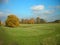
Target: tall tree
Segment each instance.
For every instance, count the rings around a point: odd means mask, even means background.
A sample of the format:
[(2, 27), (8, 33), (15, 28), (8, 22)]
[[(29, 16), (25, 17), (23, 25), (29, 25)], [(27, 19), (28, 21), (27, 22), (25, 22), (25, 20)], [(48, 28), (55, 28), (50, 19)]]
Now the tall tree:
[(21, 19), (21, 23), (24, 24), (24, 19)]
[(40, 17), (37, 17), (36, 19), (36, 23), (39, 24), (40, 24)]

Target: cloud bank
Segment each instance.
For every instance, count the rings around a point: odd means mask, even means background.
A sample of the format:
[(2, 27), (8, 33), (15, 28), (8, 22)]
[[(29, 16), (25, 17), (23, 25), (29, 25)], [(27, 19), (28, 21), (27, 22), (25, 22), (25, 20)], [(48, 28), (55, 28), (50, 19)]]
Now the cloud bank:
[(34, 5), (36, 6), (32, 6), (31, 9), (33, 10), (40, 11), (38, 10), (43, 10), (44, 9), (44, 5)]
[(34, 5), (36, 6), (32, 6), (31, 9), (33, 14), (36, 15), (50, 15), (56, 12), (57, 12), (56, 9), (60, 9), (60, 6), (59, 5), (55, 6), (51, 6), (47, 7), (50, 9), (45, 9), (45, 6), (43, 5)]
[(56, 11), (54, 10), (47, 10), (43, 12), (44, 14), (49, 15), (47, 14), (52, 14)]

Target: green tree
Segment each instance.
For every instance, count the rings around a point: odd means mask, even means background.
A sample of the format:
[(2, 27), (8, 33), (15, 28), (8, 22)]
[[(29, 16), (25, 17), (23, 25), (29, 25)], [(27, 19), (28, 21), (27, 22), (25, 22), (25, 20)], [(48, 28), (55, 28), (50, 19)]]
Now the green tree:
[(15, 27), (19, 26), (19, 20), (17, 16), (16, 18), (16, 16), (12, 14), (8, 16), (6, 22), (6, 26), (11, 27)]
[(43, 19), (40, 19), (40, 23), (45, 23), (47, 22)]
[(24, 19), (21, 19), (21, 23), (24, 24)]
[(40, 17), (37, 17), (36, 19), (36, 23), (39, 24), (40, 24)]

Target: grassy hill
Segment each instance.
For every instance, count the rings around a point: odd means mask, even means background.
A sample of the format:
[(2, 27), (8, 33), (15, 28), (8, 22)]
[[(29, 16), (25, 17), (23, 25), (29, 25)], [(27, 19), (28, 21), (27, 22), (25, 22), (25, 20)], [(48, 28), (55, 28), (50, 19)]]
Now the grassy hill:
[(55, 23), (57, 24), (20, 24), (20, 26), (15, 28), (6, 27), (2, 26), (0, 28), (0, 45), (60, 45), (60, 23)]

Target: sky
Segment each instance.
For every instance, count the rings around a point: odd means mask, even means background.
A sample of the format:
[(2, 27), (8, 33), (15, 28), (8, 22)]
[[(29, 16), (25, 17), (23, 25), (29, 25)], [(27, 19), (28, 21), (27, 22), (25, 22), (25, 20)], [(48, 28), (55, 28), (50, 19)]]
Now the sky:
[(5, 19), (3, 18), (10, 14), (14, 14), (20, 18), (25, 18), (23, 19), (28, 18), (34, 18), (39, 17), (49, 22), (51, 21), (60, 20), (60, 0), (0, 0), (0, 19)]

